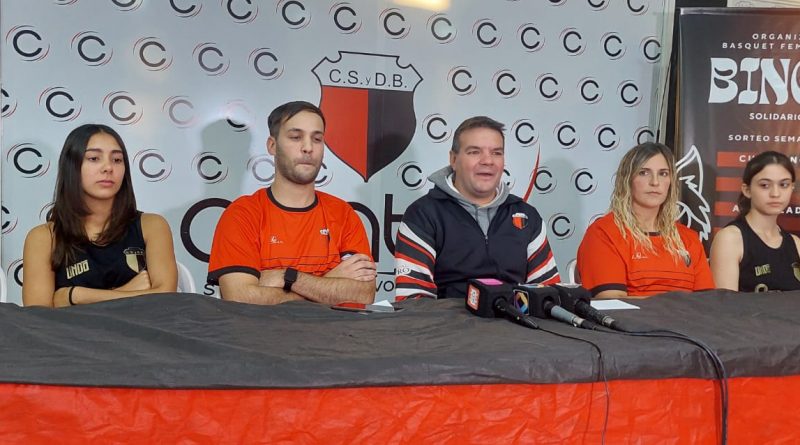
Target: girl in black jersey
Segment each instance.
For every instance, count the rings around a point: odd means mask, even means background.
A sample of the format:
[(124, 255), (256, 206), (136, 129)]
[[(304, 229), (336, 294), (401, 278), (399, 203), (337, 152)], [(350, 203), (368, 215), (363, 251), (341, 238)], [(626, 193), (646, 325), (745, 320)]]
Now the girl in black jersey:
[(794, 166), (785, 154), (768, 150), (752, 158), (747, 164), (743, 173), (741, 193), (739, 199), (739, 217), (718, 232), (713, 241), (710, 255), (712, 273), (717, 287), (746, 292), (761, 292), (771, 290), (800, 290), (800, 239), (784, 230), (778, 225), (777, 218), (787, 209), (794, 191), (795, 175)]
[(24, 304), (55, 307), (96, 302), (150, 293), (176, 291), (177, 273), (170, 228), (164, 218), (158, 215), (139, 212), (136, 207), (127, 153), (121, 137), (107, 125), (87, 124), (76, 128), (67, 136), (59, 160), (53, 207), (47, 223), (33, 228), (26, 237), (23, 256), (24, 276), (22, 295)]

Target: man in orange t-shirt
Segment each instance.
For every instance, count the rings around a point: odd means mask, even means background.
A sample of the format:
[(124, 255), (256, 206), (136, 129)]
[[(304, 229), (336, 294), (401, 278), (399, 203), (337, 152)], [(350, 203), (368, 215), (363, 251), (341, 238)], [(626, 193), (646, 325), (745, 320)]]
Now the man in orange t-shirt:
[(271, 186), (235, 200), (224, 211), (216, 228), (209, 261), (208, 283), (219, 284), (222, 298), (236, 301), (261, 304), (276, 304), (286, 301), (303, 299), (328, 304), (336, 304), (346, 301), (369, 303), (374, 301), (376, 268), (369, 252), (369, 244), (360, 219), (348, 203), (331, 195), (315, 190), (314, 181), (320, 169), (323, 155), (325, 122), (321, 110), (309, 102), (290, 102), (275, 109), (268, 118), (270, 136), (267, 141), (268, 152), (275, 156), (275, 180)]

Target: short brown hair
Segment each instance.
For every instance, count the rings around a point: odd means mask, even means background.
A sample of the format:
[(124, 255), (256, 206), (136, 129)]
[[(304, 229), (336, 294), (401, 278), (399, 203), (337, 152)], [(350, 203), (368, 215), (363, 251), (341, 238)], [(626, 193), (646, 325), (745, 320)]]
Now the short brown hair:
[(285, 122), (301, 112), (306, 111), (316, 114), (322, 119), (323, 125), (323, 129), (326, 125), (325, 118), (320, 108), (315, 105), (305, 101), (292, 101), (279, 106), (272, 111), (269, 116), (267, 121), (270, 135), (277, 138), (281, 125)]
[(501, 136), (504, 142), (504, 133), (505, 128), (504, 124), (486, 116), (474, 116), (463, 121), (457, 128), (454, 134), (451, 149), (452, 153), (458, 153), (460, 149), (460, 136), (465, 131), (477, 128), (486, 128), (497, 131)]

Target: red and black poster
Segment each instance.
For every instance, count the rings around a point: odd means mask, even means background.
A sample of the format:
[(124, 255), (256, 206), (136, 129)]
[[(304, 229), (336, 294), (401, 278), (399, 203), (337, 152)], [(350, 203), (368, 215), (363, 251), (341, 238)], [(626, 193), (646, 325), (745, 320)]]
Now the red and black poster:
[[(681, 221), (698, 231), (707, 246), (714, 231), (722, 227), (738, 214), (737, 199), (740, 193), (742, 172), (749, 158), (762, 151), (773, 150), (786, 153), (795, 165), (800, 157), (800, 10), (786, 9), (684, 8), (680, 14), (679, 110), (677, 144), (682, 157), (678, 164), (678, 176), (682, 184)], [(782, 227), (793, 232), (800, 232), (800, 197), (795, 193), (789, 206), (779, 220)]]

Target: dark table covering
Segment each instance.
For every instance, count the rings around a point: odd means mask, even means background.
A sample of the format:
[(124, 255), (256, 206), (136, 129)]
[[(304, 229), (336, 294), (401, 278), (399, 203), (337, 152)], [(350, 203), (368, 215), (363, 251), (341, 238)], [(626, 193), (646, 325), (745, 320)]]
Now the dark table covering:
[[(464, 307), (463, 300), (411, 300), (396, 305), (404, 310), (392, 314), (342, 312), (309, 302), (293, 302), (275, 306), (258, 306), (228, 302), (193, 294), (159, 294), (60, 309), (24, 308), (11, 304), (0, 304), (0, 382), (86, 386), (159, 388), (308, 388), (419, 385), (586, 382), (599, 380), (599, 354), (589, 343), (529, 329), (501, 319), (484, 319), (473, 316)], [(757, 294), (714, 291), (691, 294), (670, 293), (644, 300), (629, 300), (642, 309), (608, 312), (617, 318), (644, 328), (674, 330), (698, 339), (713, 349), (724, 362), (729, 377), (754, 376), (778, 376), (800, 374), (800, 292)], [(606, 379), (715, 378), (714, 369), (707, 355), (692, 343), (674, 339), (634, 337), (579, 329), (551, 320), (541, 320), (542, 328), (593, 342), (601, 349)]]

